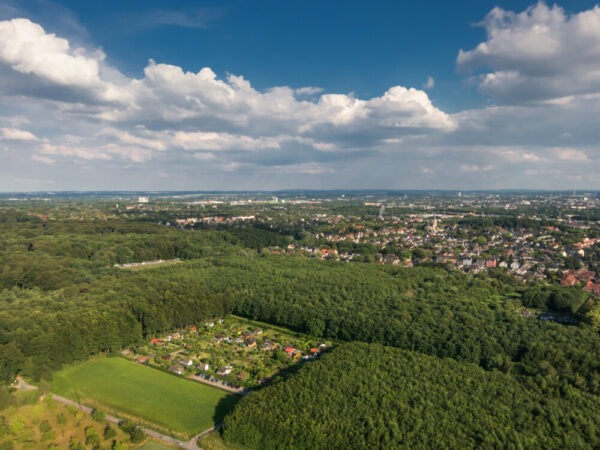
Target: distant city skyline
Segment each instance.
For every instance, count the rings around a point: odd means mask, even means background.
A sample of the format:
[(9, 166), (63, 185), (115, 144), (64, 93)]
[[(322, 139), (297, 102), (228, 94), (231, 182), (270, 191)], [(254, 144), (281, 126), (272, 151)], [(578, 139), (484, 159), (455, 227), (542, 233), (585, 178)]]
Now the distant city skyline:
[(456, 2), (431, 1), (405, 5), (400, 2), (238, 1), (102, 1), (0, 0), (0, 191), (136, 190), (141, 191), (333, 189), (459, 190), (528, 189), (532, 190), (600, 190), (600, 7), (591, 1), (534, 2), (465, 0)]

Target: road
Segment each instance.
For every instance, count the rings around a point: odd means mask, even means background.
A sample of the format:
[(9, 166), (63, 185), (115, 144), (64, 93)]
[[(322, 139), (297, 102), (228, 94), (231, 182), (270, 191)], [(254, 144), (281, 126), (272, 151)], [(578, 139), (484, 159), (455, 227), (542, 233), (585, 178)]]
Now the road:
[[(217, 424), (217, 425), (206, 430), (193, 437), (188, 441), (182, 441), (172, 437), (144, 427), (139, 427), (146, 435), (154, 439), (160, 440), (181, 449), (190, 450), (202, 450), (196, 443), (199, 437), (203, 436), (219, 428), (221, 424)], [(87, 406), (75, 402), (67, 398), (54, 394), (50, 394), (55, 401), (66, 405), (75, 407), (88, 414), (92, 413), (93, 409)], [(35, 386), (31, 385), (24, 381), (21, 377), (17, 377), (15, 387), (20, 390), (34, 390), (39, 389)], [(106, 414), (106, 421), (119, 425), (122, 420), (114, 416)]]

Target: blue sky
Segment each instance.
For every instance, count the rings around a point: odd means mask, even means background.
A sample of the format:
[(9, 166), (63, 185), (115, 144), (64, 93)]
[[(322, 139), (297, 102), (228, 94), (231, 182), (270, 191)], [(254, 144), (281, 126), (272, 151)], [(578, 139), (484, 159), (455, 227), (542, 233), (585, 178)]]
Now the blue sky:
[(558, 4), (476, 0), (451, 2), (281, 1), (87, 1), (0, 0), (0, 190), (171, 189), (399, 188), (444, 189), (520, 188), (547, 189), (600, 189), (600, 8), (587, 1), (564, 1)]

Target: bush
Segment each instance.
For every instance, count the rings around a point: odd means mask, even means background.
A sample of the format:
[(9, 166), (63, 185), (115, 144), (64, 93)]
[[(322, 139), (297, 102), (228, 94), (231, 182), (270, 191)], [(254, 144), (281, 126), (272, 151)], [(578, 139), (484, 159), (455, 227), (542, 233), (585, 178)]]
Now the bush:
[(42, 442), (46, 442), (54, 440), (56, 438), (56, 434), (52, 431), (51, 430), (42, 434), (41, 440)]
[(98, 422), (104, 422), (106, 418), (106, 413), (103, 411), (102, 410), (94, 409), (91, 415), (94, 420)]
[(71, 437), (69, 443), (69, 450), (86, 450), (85, 446), (79, 441), (73, 437)]
[(144, 432), (135, 424), (128, 420), (124, 420), (121, 425), (122, 430), (129, 435), (132, 443), (138, 443), (144, 440), (145, 436)]
[(91, 446), (95, 448), (99, 446), (100, 442), (100, 439), (95, 428), (91, 427), (87, 427), (85, 431), (86, 435), (86, 442), (85, 440), (86, 445)]
[(51, 430), (52, 428), (51, 424), (46, 420), (45, 420), (40, 423), (39, 428), (42, 433), (45, 433)]
[(114, 450), (127, 450), (127, 446), (121, 442), (116, 440), (114, 441), (113, 441), (111, 449)]
[(136, 427), (129, 433), (130, 435), (130, 439), (132, 443), (137, 443), (141, 442), (145, 439), (145, 435), (143, 431), (138, 427)]
[(117, 434), (115, 429), (108, 425), (107, 425), (104, 430), (103, 436), (104, 434), (104, 439), (107, 440), (114, 438), (116, 435)]

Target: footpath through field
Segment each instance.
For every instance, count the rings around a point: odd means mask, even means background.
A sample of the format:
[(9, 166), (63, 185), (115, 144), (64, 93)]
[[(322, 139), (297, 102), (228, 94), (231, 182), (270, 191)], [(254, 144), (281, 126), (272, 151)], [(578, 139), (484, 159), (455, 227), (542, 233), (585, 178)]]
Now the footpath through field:
[[(196, 445), (196, 441), (200, 435), (194, 437), (188, 441), (182, 441), (150, 429), (143, 427), (139, 428), (148, 436), (152, 438), (161, 440), (169, 444), (174, 445), (178, 448), (189, 450), (202, 450)], [(64, 397), (52, 394), (52, 398), (56, 401), (71, 406), (73, 406), (88, 414), (92, 413), (93, 409), (89, 407), (82, 405)], [(106, 420), (113, 423), (117, 424), (121, 423), (121, 419), (111, 415), (106, 415)], [(212, 427), (211, 431), (216, 427)], [(207, 430), (201, 434), (208, 432)]]

